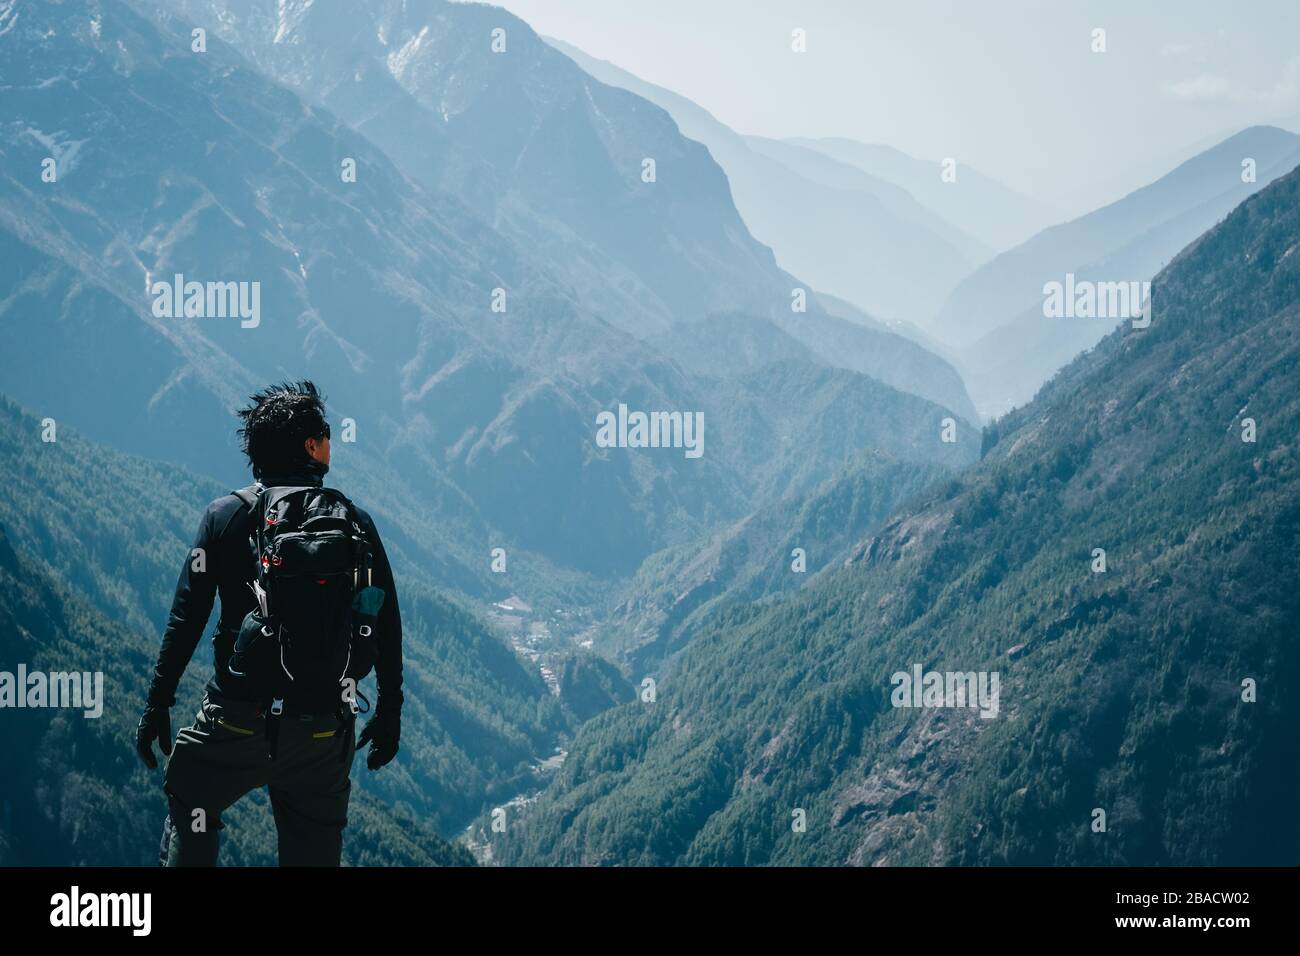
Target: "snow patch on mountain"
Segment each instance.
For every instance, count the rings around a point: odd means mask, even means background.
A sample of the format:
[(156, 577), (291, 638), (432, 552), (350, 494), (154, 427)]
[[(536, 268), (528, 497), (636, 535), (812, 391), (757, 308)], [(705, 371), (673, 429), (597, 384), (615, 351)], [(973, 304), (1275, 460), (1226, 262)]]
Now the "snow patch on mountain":
[(277, 30), (272, 43), (280, 43), (291, 33), (303, 19), (314, 3), (314, 0), (278, 0), (277, 17)]
[(392, 76), (400, 82), (406, 69), (418, 53), (422, 42), (429, 32), (429, 27), (425, 24), (420, 31), (397, 50), (389, 54), (386, 59), (388, 68)]
[(11, 31), (18, 21), (18, 15), (15, 10), (16, 4), (16, 0), (0, 0), (0, 36), (3, 36)]

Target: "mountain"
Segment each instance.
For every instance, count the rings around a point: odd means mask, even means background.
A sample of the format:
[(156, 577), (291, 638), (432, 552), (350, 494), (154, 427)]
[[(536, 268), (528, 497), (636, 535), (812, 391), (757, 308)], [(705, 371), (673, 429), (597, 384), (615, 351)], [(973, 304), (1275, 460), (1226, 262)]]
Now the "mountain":
[[(888, 386), (861, 373), (808, 358), (806, 349), (728, 378), (688, 371), (666, 354), (596, 315), (535, 251), (491, 225), (457, 197), (406, 176), (380, 149), (326, 110), (254, 70), (214, 34), (204, 53), (193, 50), (188, 25), (151, 7), (89, 0), (15, 6), (0, 38), (0, 75), (13, 79), (0, 103), (0, 383), (13, 402), (4, 402), (0, 475), (10, 492), (0, 504), (18, 555), (114, 627), (129, 627), (140, 642), (114, 668), (144, 675), (166, 612), (180, 557), (206, 500), (249, 481), (234, 442), (233, 409), (268, 381), (311, 376), (324, 385), (337, 432), (331, 478), (376, 517), (398, 575), (409, 638), (404, 744), (409, 760), (358, 785), (365, 797), (448, 834), (490, 804), (532, 789), (578, 722), (621, 697), (626, 688), (597, 660), (565, 659), (558, 697), (536, 661), (524, 661), (477, 612), (518, 591), (576, 630), (590, 627), (584, 612), (650, 555), (784, 497), (812, 490), (849, 457), (877, 447), (917, 467), (960, 467), (978, 455), (975, 433), (963, 421), (957, 443), (938, 441), (941, 419), (962, 413), (970, 403), (950, 367), (934, 362), (961, 412)], [(694, 410), (706, 415), (706, 453), (690, 460), (678, 449), (601, 448), (592, 439), (597, 414), (628, 402), (633, 408)], [(167, 315), (171, 297), (155, 290), (180, 275), (190, 282), (239, 285), (259, 307), (247, 315)], [(870, 345), (884, 333), (837, 320), (853, 355), (880, 361)], [(196, 703), (206, 661), (198, 656), (173, 715), (177, 721)], [(142, 698), (124, 681), (113, 718), (126, 727)], [(59, 441), (32, 455), (41, 419), (57, 421)], [(494, 547), (509, 552), (509, 573), (495, 574), (488, 563)], [(505, 290), (506, 312), (492, 312), (494, 290)], [(345, 159), (356, 160), (355, 182), (339, 175)]]
[(786, 498), (711, 534), (701, 541), (668, 549), (648, 558), (624, 588), (597, 640), (597, 649), (621, 662), (635, 674), (658, 670), (669, 657), (680, 651), (709, 617), (725, 605), (758, 600), (803, 586), (844, 562), (853, 546), (885, 519), (898, 505), (952, 472), (940, 467), (920, 468), (875, 452), (845, 466), (842, 473), (826, 480), (807, 496)]
[[(154, 0), (219, 33), (262, 70), (340, 117), (384, 149), (406, 175), (436, 191), (453, 194), (526, 250), (536, 250), (584, 304), (637, 337), (654, 337), (678, 322), (697, 329), (717, 312), (736, 312), (774, 321), (805, 345), (817, 346), (820, 327), (842, 325), (821, 312), (821, 296), (810, 296), (809, 314), (791, 315), (791, 292), (815, 276), (792, 277), (777, 267), (770, 250), (754, 241), (732, 202), (734, 188), (707, 150), (681, 135), (668, 113), (616, 83), (600, 82), (539, 39), (525, 23), (496, 8), (439, 2), (411, 5), (379, 0), (351, 8), (258, 0)], [(949, 384), (960, 378), (942, 363), (879, 325), (869, 344), (834, 362), (967, 413), (965, 392), (954, 402)], [(882, 200), (923, 218), (927, 215), (902, 191), (876, 182)], [(627, 179), (647, 156), (670, 176), (651, 185)], [(463, 37), (490, 33), (505, 30), (506, 53), (466, 45)], [(680, 346), (670, 357), (686, 361), (697, 350), (677, 332), (667, 338)], [(942, 258), (941, 244), (925, 239), (923, 259)], [(858, 245), (855, 239), (827, 253), (840, 259)], [(984, 252), (981, 248), (955, 271), (965, 273)], [(818, 203), (838, 203), (841, 197), (822, 191)], [(826, 225), (805, 232), (817, 242)], [(919, 369), (904, 382), (898, 368)], [(896, 236), (880, 254), (889, 257), (897, 243)], [(849, 271), (856, 277), (862, 270), (858, 256)], [(821, 269), (819, 257), (804, 257), (814, 269)], [(862, 221), (880, 219), (874, 206)], [(849, 221), (838, 208), (831, 221)], [(842, 328), (837, 335), (866, 336)], [(769, 243), (789, 235), (779, 230)], [(890, 364), (902, 352), (908, 361)]]
[[(625, 402), (635, 409), (701, 411), (718, 389), (596, 313), (578, 297), (559, 247), (532, 248), (481, 218), (463, 196), (417, 182), (345, 122), (264, 77), (215, 35), (196, 54), (188, 22), (153, 6), (80, 2), (24, 5), (0, 45), (3, 74), (22, 78), (0, 103), (0, 251), (10, 266), (0, 278), (0, 375), (10, 396), (115, 447), (239, 482), (229, 411), (266, 381), (309, 375), (325, 386), (332, 409), (356, 424), (356, 442), (336, 442), (337, 473), (443, 586), (477, 599), (499, 599), (519, 589), (564, 602), (603, 579), (630, 574), (647, 554), (690, 539), (699, 526), (736, 519), (762, 505), (763, 488), (723, 459), (594, 447), (596, 416)], [(678, 230), (670, 243), (707, 271), (730, 304), (779, 287), (785, 328), (833, 327), (846, 341), (836, 362), (938, 372), (918, 390), (945, 398), (943, 408), (912, 404), (926, 430), (950, 408), (960, 417), (974, 417), (955, 371), (909, 342), (815, 312), (790, 315), (788, 275), (736, 275)], [(258, 284), (258, 318), (168, 317), (154, 288), (178, 275), (197, 282)], [(833, 454), (750, 432), (740, 457)], [(538, 45), (539, 77), (556, 68), (582, 103), (590, 80), (565, 58)], [(656, 113), (652, 124), (672, 149), (690, 151), (665, 115), (627, 93), (616, 93), (629, 110)], [(709, 235), (733, 232), (725, 209), (693, 204)], [(433, 4), (447, 31), (483, 9)], [(514, 108), (526, 110), (540, 91), (511, 72)], [(657, 259), (674, 289), (690, 286), (674, 254)], [(469, 111), (480, 122), (513, 127), (511, 115), (482, 104)], [(489, 554), (498, 546), (511, 554), (509, 581), (489, 571)], [(698, 160), (716, 173), (714, 202), (724, 202), (726, 182), (700, 149)], [(414, 11), (379, 2), (363, 9), (401, 19)], [(307, 7), (283, 6), (294, 24), (317, 23)], [(893, 424), (880, 418), (863, 441), (886, 441)], [(281, 45), (311, 58), (314, 46), (282, 39)], [(57, 181), (40, 178), (46, 158), (57, 160)], [(322, 28), (354, 30), (347, 17), (322, 21)], [(728, 437), (710, 430), (710, 447), (728, 448)], [(356, 182), (342, 176), (345, 160), (356, 160)], [(249, 3), (228, 7), (262, 12), (270, 5)], [(520, 24), (513, 49), (529, 48)], [(737, 248), (763, 249), (738, 233)], [(467, 128), (450, 138), (475, 143)]]
[[(542, 249), (562, 267), (580, 299), (620, 327), (641, 335), (683, 319), (701, 318), (714, 308), (739, 308), (765, 315), (788, 306), (791, 282), (775, 265), (771, 251), (751, 237), (731, 201), (726, 178), (703, 147), (680, 136), (668, 115), (640, 98), (593, 80), (499, 6), (432, 1), (376, 0), (349, 5), (282, 0), (159, 0), (158, 6), (221, 36), (264, 72), (348, 123), (389, 155), (404, 173), (432, 190), (456, 196), (482, 219), (526, 249)], [(642, 181), (643, 159), (656, 161), (656, 182)]]
[[(1065, 281), (1069, 272), (1080, 282), (1128, 282), (1149, 280), (1178, 250), (1217, 222), (1246, 197), (1300, 164), (1300, 137), (1272, 127), (1252, 127), (1193, 158), (1150, 185), (1084, 217), (1048, 229), (981, 268), (956, 288), (930, 332), (962, 350), (958, 360), (982, 415), (996, 415), (1028, 400), (1043, 382), (1078, 353), (1093, 346), (1119, 319), (1044, 317), (1044, 284)], [(1246, 157), (1256, 161), (1256, 182), (1241, 182)], [(1153, 299), (1154, 310), (1163, 307)]]
[[(955, 369), (957, 357), (955, 352), (912, 322), (903, 320), (881, 321), (868, 315), (849, 302), (821, 292), (818, 296), (819, 302), (829, 315), (866, 328), (887, 331), (920, 347), (915, 353), (930, 359), (937, 357), (951, 369)], [(918, 359), (899, 350), (890, 350), (892, 360), (904, 360), (913, 365)], [(944, 400), (912, 388), (907, 389), (938, 401)], [(864, 374), (870, 374), (883, 380), (883, 375), (864, 369)], [(933, 376), (941, 369), (928, 369), (926, 374)]]
[[(941, 477), (969, 465), (976, 454), (977, 430), (954, 419), (955, 441), (944, 443), (942, 420), (919, 399), (888, 388), (867, 377), (798, 360), (783, 360), (754, 372), (745, 372), (717, 381), (716, 413), (710, 413), (730, 442), (720, 453), (759, 488), (758, 500), (769, 502), (737, 521), (711, 528), (646, 559), (619, 591), (621, 595), (597, 634), (596, 649), (642, 669), (680, 649), (701, 609), (732, 601), (756, 598), (802, 584), (808, 577), (789, 572), (791, 549), (811, 540), (817, 543), (805, 560), (811, 573), (843, 556), (856, 535), (865, 534), (897, 504)], [(823, 449), (823, 454), (770, 456), (761, 438), (775, 435), (782, 446)]]
[[(929, 331), (959, 346), (966, 346), (1044, 300), (1043, 283), (1063, 279), (1067, 271), (1079, 273), (1107, 262), (1112, 271), (1106, 277), (1118, 281), (1149, 279), (1182, 248), (1256, 190), (1295, 166), (1287, 165), (1300, 149), (1300, 137), (1272, 127), (1252, 127), (1193, 157), (1149, 185), (1083, 217), (1048, 228), (983, 266), (957, 286)], [(1242, 160), (1248, 156), (1257, 160), (1257, 183), (1242, 182)]]
[(740, 137), (745, 147), (784, 166), (806, 180), (834, 190), (854, 193), (863, 192), (872, 196), (896, 217), (906, 222), (916, 222), (950, 242), (962, 255), (976, 265), (991, 257), (995, 250), (917, 200), (911, 191), (882, 177), (872, 176), (858, 166), (837, 160), (813, 148), (786, 141), (751, 135)]
[[(753, 491), (750, 500), (763, 504), (806, 495), (867, 450), (926, 471), (931, 464), (959, 470), (978, 458), (979, 433), (976, 428), (947, 414), (947, 410), (912, 395), (894, 390), (865, 375), (796, 360), (786, 360), (733, 377), (706, 381), (701, 390), (707, 420), (716, 423), (719, 459), (737, 474), (743, 474)], [(951, 422), (952, 441), (945, 441), (945, 421)]]
[[(340, 468), (375, 471), (372, 500), (388, 497), (441, 505), (440, 522), (425, 524), (429, 564), (447, 569), (448, 582), (470, 592), (487, 590), (483, 553), (496, 534), (449, 472), (493, 456), (466, 437), (486, 431), (488, 449), (506, 445), (490, 433), (501, 404), (512, 408), (532, 381), (502, 353), (521, 333), (480, 321), (493, 286), (510, 287), (521, 327), (567, 305), (536, 268), (523, 265), (518, 252), (458, 206), (418, 191), (360, 137), (216, 51), (190, 55), (188, 38), (162, 33), (128, 6), (83, 4), (23, 7), (0, 49), (7, 76), (32, 78), (7, 92), (3, 106), (5, 172), (0, 175), (0, 242), (5, 258), (0, 372), (9, 395), (129, 451), (167, 455), (201, 473), (227, 472), (233, 459), (230, 409), (264, 382), (307, 368), (327, 385), (330, 399), (358, 423), (361, 447), (389, 455), (340, 456)], [(256, 327), (242, 328), (239, 319), (160, 319), (147, 284), (180, 273), (193, 280), (259, 282), (261, 315)], [(438, 424), (457, 430), (460, 466), (429, 454), (422, 404), (438, 401)], [(449, 380), (482, 400), (475, 422), (441, 396)], [(366, 173), (354, 185), (340, 182), (336, 158), (354, 157)], [(42, 183), (39, 173), (45, 157), (60, 159), (58, 182)], [(158, 142), (143, 149), (135, 130), (151, 128)], [(22, 332), (34, 320), (43, 337)]]
[[(1300, 856), (1300, 740), (1294, 732), (1300, 705), (1289, 690), (1300, 678), (1300, 564), (1300, 392), (1300, 170), (1249, 197), (1155, 276), (1159, 308), (1145, 330), (1122, 326), (1056, 376), (1032, 403), (1001, 420), (987, 436), (982, 461), (900, 512), (856, 548), (844, 569), (777, 602), (730, 607), (703, 626), (657, 685), (656, 699), (608, 710), (583, 727), (554, 785), (493, 847), (503, 862), (632, 864), (1293, 865)], [(897, 707), (895, 675), (913, 670), (999, 675), (996, 713), (984, 720), (973, 707)]]
[[(841, 315), (805, 314), (798, 317), (799, 338), (792, 329), (754, 316), (721, 311), (695, 323), (679, 323), (647, 340), (693, 375), (718, 378), (759, 373), (766, 367), (780, 362), (795, 362), (855, 372), (899, 391), (921, 396), (970, 423), (979, 419), (961, 379), (953, 367), (930, 350), (908, 341), (902, 334), (872, 323), (849, 307)], [(820, 297), (830, 309), (839, 306), (834, 300)], [(927, 382), (924, 391), (914, 388), (917, 381)]]
[[(668, 111), (684, 136), (704, 144), (727, 175), (735, 201), (751, 233), (774, 250), (780, 265), (820, 289), (851, 301), (869, 313), (889, 319), (926, 320), (941, 303), (945, 294), (989, 254), (987, 249), (917, 202), (907, 191), (849, 166), (834, 163), (799, 147), (787, 146), (774, 158), (771, 147), (752, 149), (749, 141), (682, 96), (643, 81), (612, 64), (594, 58), (559, 40), (546, 40), (601, 82), (626, 89)], [(835, 166), (833, 175), (817, 167)]]
[[(1027, 238), (1056, 219), (1051, 208), (958, 161), (955, 181), (944, 181), (940, 160), (920, 160), (888, 145), (864, 143), (844, 138), (789, 138), (783, 145), (812, 151), (903, 189), (936, 215), (995, 251), (1006, 250)], [(773, 141), (764, 141), (772, 149), (778, 144)]]

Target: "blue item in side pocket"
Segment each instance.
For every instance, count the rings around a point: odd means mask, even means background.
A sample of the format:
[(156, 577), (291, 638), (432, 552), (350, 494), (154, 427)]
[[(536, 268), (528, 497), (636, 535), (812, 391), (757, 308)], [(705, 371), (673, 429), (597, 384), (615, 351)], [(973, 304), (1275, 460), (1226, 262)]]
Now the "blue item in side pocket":
[(351, 653), (346, 676), (359, 680), (368, 675), (373, 668), (378, 656), (377, 639), (375, 635), (378, 614), (382, 607), (386, 596), (382, 589), (368, 585), (356, 594), (353, 601), (354, 623)]
[(382, 589), (372, 586), (368, 586), (357, 592), (352, 603), (353, 610), (363, 617), (376, 618), (383, 605), (386, 595)]

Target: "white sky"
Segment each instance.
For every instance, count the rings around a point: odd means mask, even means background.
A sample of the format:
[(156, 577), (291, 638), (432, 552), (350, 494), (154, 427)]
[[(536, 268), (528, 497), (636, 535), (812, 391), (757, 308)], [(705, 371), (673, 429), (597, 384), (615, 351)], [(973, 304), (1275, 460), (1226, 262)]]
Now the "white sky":
[[(1245, 126), (1265, 121), (1296, 128), (1300, 110), (1300, 0), (974, 0), (886, 2), (849, 0), (498, 0), (541, 34), (558, 37), (647, 80), (689, 97), (739, 132), (773, 136), (840, 136), (892, 145), (923, 158), (956, 157), (1024, 192), (1074, 213), (1104, 203), (1160, 174), (1191, 153), (1191, 146), (1207, 147)], [(790, 52), (791, 29), (807, 30), (808, 53)], [(1093, 27), (1106, 29), (1107, 52), (1095, 55), (1090, 48)]]

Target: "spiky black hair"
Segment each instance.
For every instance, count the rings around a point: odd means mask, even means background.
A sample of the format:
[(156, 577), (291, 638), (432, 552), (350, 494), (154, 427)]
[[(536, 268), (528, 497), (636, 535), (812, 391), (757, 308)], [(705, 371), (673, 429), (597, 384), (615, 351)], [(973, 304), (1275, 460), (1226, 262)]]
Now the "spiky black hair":
[(306, 438), (321, 438), (328, 430), (323, 396), (311, 380), (272, 385), (250, 396), (251, 405), (236, 412), (242, 423), (238, 431), (242, 448), (256, 477), (300, 466), (309, 459), (303, 445)]

